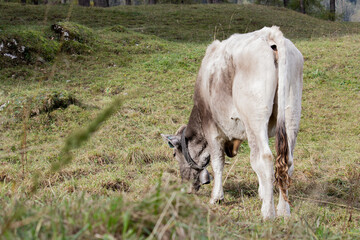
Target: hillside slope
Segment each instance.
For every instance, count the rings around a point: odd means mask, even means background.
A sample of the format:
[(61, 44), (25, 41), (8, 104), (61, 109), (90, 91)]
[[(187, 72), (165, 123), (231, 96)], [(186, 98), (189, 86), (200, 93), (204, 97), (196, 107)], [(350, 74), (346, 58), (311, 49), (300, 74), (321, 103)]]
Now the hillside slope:
[[(203, 42), (213, 41), (215, 34), (217, 39), (224, 39), (234, 33), (242, 33), (254, 31), (263, 27), (275, 25), (279, 26), (289, 39), (306, 39), (327, 36), (335, 36), (349, 34), (360, 33), (360, 23), (336, 22), (325, 21), (283, 8), (269, 7), (258, 5), (216, 4), (212, 5), (156, 5), (122, 6), (110, 8), (87, 8), (76, 6), (71, 10), (70, 20), (92, 28), (102, 28), (117, 25), (121, 25), (138, 32), (155, 35), (168, 40)], [(61, 6), (27, 5), (21, 7), (8, 3), (0, 3), (0, 29), (9, 26), (50, 24), (64, 19), (68, 16), (70, 5)]]

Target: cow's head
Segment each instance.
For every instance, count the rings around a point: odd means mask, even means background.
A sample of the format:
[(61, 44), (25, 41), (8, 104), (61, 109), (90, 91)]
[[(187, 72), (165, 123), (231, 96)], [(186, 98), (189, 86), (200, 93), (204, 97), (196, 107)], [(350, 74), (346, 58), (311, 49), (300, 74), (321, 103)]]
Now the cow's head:
[(192, 181), (192, 190), (198, 191), (201, 185), (210, 183), (210, 177), (206, 167), (209, 163), (210, 157), (209, 149), (205, 141), (194, 136), (189, 138), (185, 136), (186, 126), (181, 126), (178, 130), (175, 135), (169, 135), (161, 134), (164, 140), (168, 143), (169, 147), (173, 149), (173, 155), (177, 160), (179, 164), (180, 170), (180, 174), (183, 181)]

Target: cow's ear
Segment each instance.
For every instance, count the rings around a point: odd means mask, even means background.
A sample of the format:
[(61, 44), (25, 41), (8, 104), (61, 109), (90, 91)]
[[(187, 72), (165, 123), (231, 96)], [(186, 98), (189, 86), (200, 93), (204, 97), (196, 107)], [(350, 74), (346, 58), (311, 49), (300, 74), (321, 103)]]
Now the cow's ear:
[(180, 145), (180, 136), (174, 135), (169, 135), (161, 134), (162, 138), (167, 142), (170, 148), (178, 148)]

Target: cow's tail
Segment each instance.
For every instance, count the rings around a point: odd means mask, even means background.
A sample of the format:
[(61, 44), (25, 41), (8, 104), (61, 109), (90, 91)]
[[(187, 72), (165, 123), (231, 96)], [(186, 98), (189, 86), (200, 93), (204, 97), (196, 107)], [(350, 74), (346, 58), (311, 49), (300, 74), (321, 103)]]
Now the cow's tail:
[(287, 63), (286, 54), (285, 39), (282, 34), (278, 27), (272, 27), (270, 37), (276, 43), (276, 47), (278, 60), (278, 85), (277, 94), (278, 108), (276, 130), (276, 136), (275, 145), (277, 154), (275, 166), (275, 175), (276, 183), (282, 193), (284, 200), (290, 203), (286, 193), (291, 183), (291, 179), (288, 173), (289, 165), (289, 147), (287, 135), (286, 131), (285, 118), (285, 96), (287, 85), (289, 82), (287, 78)]

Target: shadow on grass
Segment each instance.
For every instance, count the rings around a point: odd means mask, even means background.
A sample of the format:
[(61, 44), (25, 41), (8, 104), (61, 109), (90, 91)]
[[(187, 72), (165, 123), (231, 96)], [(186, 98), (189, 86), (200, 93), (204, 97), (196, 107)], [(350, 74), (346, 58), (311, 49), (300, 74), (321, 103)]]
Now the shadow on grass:
[(224, 188), (224, 192), (236, 198), (239, 198), (243, 196), (252, 197), (256, 196), (257, 194), (258, 185), (254, 183), (236, 182), (228, 182), (222, 187)]

